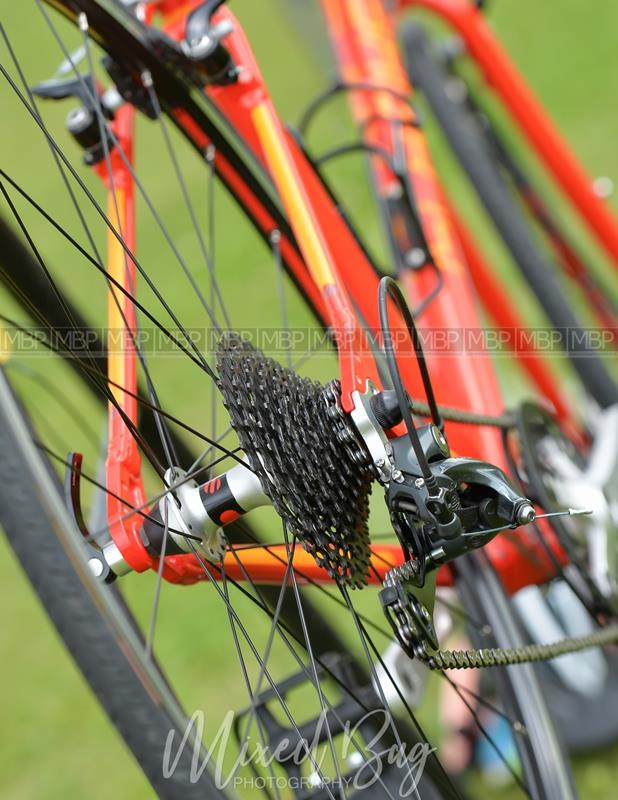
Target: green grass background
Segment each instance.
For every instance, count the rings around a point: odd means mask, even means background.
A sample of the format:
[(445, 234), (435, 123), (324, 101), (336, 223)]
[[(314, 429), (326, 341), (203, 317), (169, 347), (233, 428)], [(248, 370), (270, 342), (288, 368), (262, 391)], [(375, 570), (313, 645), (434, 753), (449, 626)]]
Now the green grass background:
[[(67, 656), (3, 540), (0, 540), (0, 580), (3, 602), (1, 637), (2, 679), (0, 686), (0, 796), (11, 798), (148, 798), (152, 793)], [(488, 14), (499, 36), (592, 175), (607, 174), (618, 179), (617, 51), (618, 47), (618, 5), (612, 0), (494, 0)], [(186, 590), (165, 586), (160, 619), (159, 655), (174, 675), (183, 674), (189, 707), (207, 707), (212, 716), (245, 701), (236, 666), (230, 670), (232, 654), (225, 613), (205, 600), (204, 586)], [(327, 82), (332, 67), (311, 0), (304, 0), (303, 18), (285, 15), (286, 0), (235, 0), (233, 7), (247, 30), (282, 117), (294, 122), (307, 99)], [(217, 269), (227, 297), (236, 297), (233, 320), (236, 325), (278, 324), (280, 314), (270, 256), (247, 228), (224, 192), (217, 192)], [(4, 84), (1, 88), (1, 163), (74, 232), (78, 232), (73, 213), (41, 137)], [(153, 198), (181, 251), (203, 279), (203, 265), (176, 191), (170, 191), (172, 175), (161, 154), (160, 132), (150, 123), (142, 124), (138, 163)], [(49, 77), (61, 58), (33, 3), (3, 4), (0, 16), (31, 83)], [(94, 320), (104, 322), (104, 284), (67, 251), (64, 244), (21, 206), (66, 293)], [(527, 307), (531, 320), (543, 319), (478, 210), (477, 204), (430, 121), (434, 151), (460, 204), (501, 272)], [(202, 376), (176, 359), (160, 359), (154, 364), (164, 404), (200, 428), (208, 417), (210, 390)], [(186, 325), (203, 325), (203, 313), (174, 265), (162, 239), (152, 225), (144, 225), (137, 251)], [(48, 398), (26, 375), (15, 375), (46, 441), (83, 450), (89, 464), (95, 463), (95, 450), (71, 414)], [(384, 247), (366, 185), (365, 170), (360, 160), (349, 158), (329, 171), (371, 246), (383, 259)], [(602, 800), (616, 796), (616, 751), (577, 762), (583, 797)], [(349, 123), (342, 102), (320, 116), (310, 141), (315, 151), (351, 138)], [(96, 429), (102, 422), (102, 413), (66, 369), (44, 361), (44, 368), (64, 383)], [(197, 208), (206, 219), (206, 178), (195, 156), (181, 152), (181, 163)], [(128, 592), (138, 613), (146, 621), (153, 585), (149, 576), (128, 581)], [(336, 372), (333, 359), (325, 357), (308, 362), (307, 374), (328, 378)], [(293, 324), (311, 323), (291, 289), (286, 288)], [(573, 232), (595, 258), (600, 274), (607, 276), (603, 258), (573, 222)], [(61, 131), (67, 105), (45, 109), (51, 130)], [(519, 378), (511, 371), (501, 370), (510, 396), (521, 391)], [(264, 634), (251, 606), (239, 604), (243, 618), (252, 621), (258, 638)], [(1, 296), (4, 312), (26, 319), (5, 295)], [(368, 592), (358, 602), (365, 610), (375, 607), (375, 594)], [(58, 139), (77, 164), (78, 153), (60, 132)], [(96, 180), (84, 172), (85, 181), (102, 197)], [(273, 519), (263, 514), (258, 523), (267, 532)], [(275, 652), (273, 662), (285, 664), (284, 654)], [(9, 64), (5, 47), (1, 47), (2, 63)], [(66, 30), (67, 40), (77, 42), (74, 32)], [(386, 524), (378, 512), (376, 525)], [(212, 682), (219, 688), (213, 699)], [(153, 298), (145, 300), (154, 311)]]

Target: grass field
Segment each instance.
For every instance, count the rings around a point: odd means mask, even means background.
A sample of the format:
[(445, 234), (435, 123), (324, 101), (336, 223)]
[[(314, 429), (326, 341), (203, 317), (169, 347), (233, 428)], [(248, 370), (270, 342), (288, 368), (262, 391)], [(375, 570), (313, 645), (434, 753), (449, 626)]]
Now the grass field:
[[(5, 543), (0, 538), (0, 577), (4, 610), (0, 638), (3, 660), (0, 690), (0, 796), (17, 800), (148, 798), (153, 794), (65, 653)], [(615, 66), (618, 41), (618, 5), (612, 0), (494, 0), (488, 11), (497, 33), (592, 175), (606, 174), (618, 181), (618, 71)], [(172, 673), (186, 677), (187, 701), (194, 709), (207, 705), (213, 717), (229, 708), (231, 695), (239, 706), (244, 702), (236, 668), (230, 670), (231, 646), (225, 612), (199, 600), (206, 586), (192, 589), (164, 588), (160, 614), (159, 655)], [(233, 9), (246, 27), (281, 115), (295, 122), (307, 100), (326, 83), (333, 70), (315, 19), (285, 15), (288, 0), (234, 0)], [(245, 327), (279, 323), (280, 313), (271, 257), (244, 224), (229, 198), (217, 191), (217, 271), (227, 296), (235, 297), (233, 324)], [(0, 88), (3, 116), (0, 134), (2, 165), (73, 231), (78, 230), (72, 209), (42, 138), (3, 82)], [(181, 252), (203, 280), (204, 267), (176, 191), (169, 191), (173, 174), (160, 155), (160, 131), (151, 123), (142, 123), (138, 163), (153, 199)], [(50, 76), (62, 59), (33, 2), (4, 3), (0, 17), (31, 84)], [(31, 219), (38, 243), (68, 295), (97, 324), (105, 320), (105, 286), (68, 251), (60, 238)], [(152, 359), (163, 401), (199, 429), (209, 418), (210, 387), (204, 379), (179, 359), (160, 357)], [(188, 327), (203, 327), (203, 312), (175, 268), (160, 234), (149, 224), (141, 228), (137, 251), (156, 276), (158, 285)], [(15, 373), (43, 437), (61, 447), (83, 450), (88, 464), (96, 463), (96, 449), (76, 419), (34, 385), (25, 374)], [(498, 271), (528, 307), (532, 321), (542, 318), (479, 211), (472, 195), (437, 134), (434, 151), (463, 210), (486, 246)], [(370, 201), (363, 163), (351, 157), (330, 172), (371, 247), (384, 258), (384, 244)], [(616, 796), (618, 751), (578, 760), (577, 775), (585, 800), (607, 800)], [(310, 140), (315, 151), (350, 139), (351, 127), (341, 104), (324, 113)], [(180, 163), (202, 219), (206, 220), (206, 175), (196, 156), (180, 150)], [(66, 370), (55, 364), (45, 365), (71, 393), (96, 430), (103, 422), (103, 413)], [(129, 583), (129, 595), (140, 618), (146, 622), (154, 585), (149, 575)], [(313, 324), (290, 287), (286, 286), (291, 322), (299, 326)], [(314, 377), (333, 377), (335, 359), (324, 357), (310, 361), (306, 370)], [(67, 105), (46, 110), (51, 130), (61, 131)], [(607, 274), (603, 260), (574, 223), (574, 233)], [(503, 375), (510, 398), (521, 391), (518, 377), (506, 370)], [(2, 313), (26, 319), (7, 296), (0, 294)], [(358, 601), (367, 613), (376, 604), (374, 593)], [(75, 163), (77, 151), (60, 132), (58, 137)], [(256, 523), (267, 532), (273, 518), (263, 513)], [(375, 525), (386, 525), (385, 512), (376, 506)], [(96, 179), (82, 171), (89, 186), (101, 197)], [(253, 608), (239, 603), (240, 615), (252, 619)], [(258, 638), (266, 634), (259, 620), (253, 620)], [(10, 65), (5, 46), (0, 45), (2, 64)], [(219, 689), (214, 700), (210, 689), (215, 680)], [(284, 662), (283, 653), (275, 652), (272, 659)], [(500, 790), (502, 798), (510, 798), (509, 790)], [(148, 217), (142, 202), (138, 213)], [(154, 310), (151, 296), (144, 301)]]

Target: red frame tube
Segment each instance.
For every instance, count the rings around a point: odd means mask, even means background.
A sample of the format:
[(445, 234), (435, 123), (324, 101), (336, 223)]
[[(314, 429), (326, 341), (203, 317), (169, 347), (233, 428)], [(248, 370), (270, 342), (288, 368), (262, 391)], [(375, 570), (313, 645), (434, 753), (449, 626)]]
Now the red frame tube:
[[(350, 92), (351, 109), (367, 143), (387, 151), (394, 160), (397, 154), (397, 137), (432, 254), (442, 274), (444, 287), (418, 322), (419, 329), (431, 331), (481, 329), (481, 324), (466, 262), (451, 224), (450, 211), (447, 207), (421, 130), (410, 124), (413, 120), (410, 104), (392, 93), (411, 99), (413, 93), (400, 57), (394, 27), (381, 0), (321, 0), (343, 83), (388, 87), (394, 91), (362, 90)], [(489, 354), (483, 352), (464, 358), (460, 354), (450, 355), (447, 348), (446, 354), (427, 354), (438, 402), (487, 414), (497, 414), (503, 410), (503, 403)], [(484, 426), (467, 426), (448, 423), (447, 428), (449, 441), (455, 450), (506, 467), (502, 440), (496, 429)], [(538, 558), (526, 558), (522, 542), (499, 536), (484, 548), (498, 570), (505, 585), (513, 582), (513, 574), (518, 574), (520, 580), (534, 582), (539, 579)], [(430, 292), (435, 281), (435, 275), (406, 271), (401, 278), (413, 305)], [(394, 175), (381, 159), (373, 157), (371, 163), (378, 192), (386, 199), (396, 182)], [(414, 393), (418, 386), (408, 382), (408, 388)], [(553, 566), (544, 561), (545, 565), (553, 575)], [(563, 558), (558, 547), (555, 556)], [(354, 295), (354, 285), (348, 288)]]

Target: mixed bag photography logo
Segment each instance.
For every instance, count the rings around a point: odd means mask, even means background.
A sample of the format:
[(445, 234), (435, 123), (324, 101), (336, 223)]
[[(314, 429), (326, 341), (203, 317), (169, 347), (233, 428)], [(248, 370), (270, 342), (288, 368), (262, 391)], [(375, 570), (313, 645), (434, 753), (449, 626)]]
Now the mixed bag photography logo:
[[(436, 749), (426, 742), (401, 743), (394, 734), (395, 724), (390, 714), (383, 709), (374, 709), (353, 723), (341, 720), (341, 733), (335, 737), (331, 736), (327, 711), (322, 711), (312, 727), (312, 739), (303, 738), (298, 727), (291, 726), (290, 734), (271, 746), (258, 725), (240, 724), (233, 710), (228, 711), (219, 725), (209, 737), (205, 737), (207, 722), (205, 711), (195, 710), (181, 735), (174, 729), (169, 730), (164, 749), (162, 767), (163, 776), (169, 780), (184, 761), (190, 763), (190, 782), (197, 783), (207, 769), (218, 789), (277, 790), (308, 790), (322, 787), (332, 794), (364, 790), (383, 784), (386, 770), (395, 771), (398, 779), (397, 796), (403, 798), (410, 797), (416, 792), (429, 758)], [(239, 727), (243, 734), (238, 736)]]

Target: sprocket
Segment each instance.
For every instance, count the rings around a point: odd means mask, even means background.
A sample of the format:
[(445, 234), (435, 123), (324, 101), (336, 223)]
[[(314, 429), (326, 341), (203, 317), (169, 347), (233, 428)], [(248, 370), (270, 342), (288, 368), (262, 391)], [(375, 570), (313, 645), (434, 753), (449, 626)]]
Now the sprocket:
[(368, 525), (369, 496), (375, 475), (369, 454), (340, 405), (340, 385), (336, 380), (325, 386), (298, 375), (243, 340), (238, 334), (230, 332), (223, 336), (217, 347), (217, 368), (220, 389), (233, 426), (252, 469), (256, 472), (264, 490), (290, 531), (332, 578), (353, 587), (361, 587), (366, 581), (370, 560), (370, 545)]

